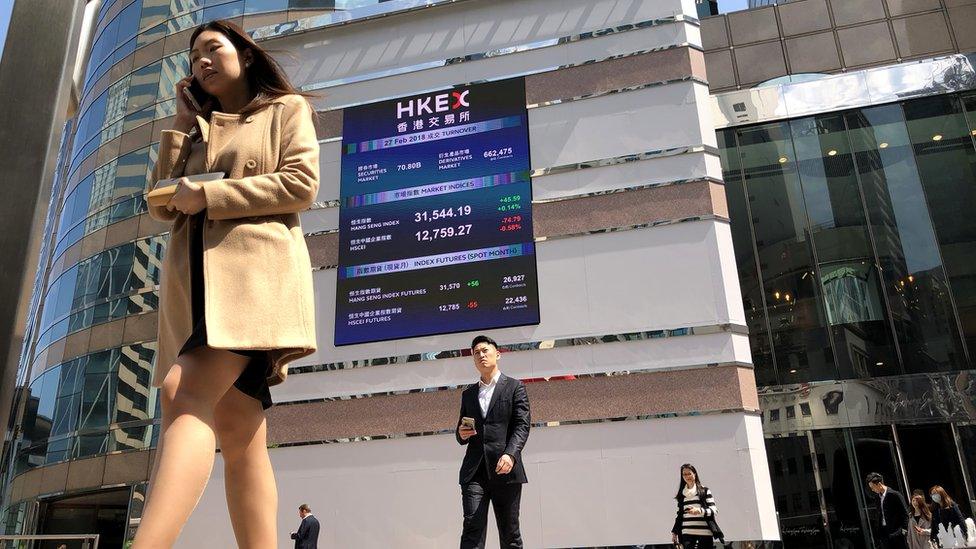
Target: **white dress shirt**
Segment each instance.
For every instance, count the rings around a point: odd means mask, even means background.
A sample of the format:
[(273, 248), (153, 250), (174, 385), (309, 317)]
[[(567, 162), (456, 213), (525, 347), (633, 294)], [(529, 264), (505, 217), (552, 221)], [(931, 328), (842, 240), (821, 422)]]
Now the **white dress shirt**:
[(479, 403), (483, 418), (487, 417), (487, 412), (501, 372), (496, 371), (490, 382), (486, 384), (479, 379), (479, 386), (478, 395)]
[(880, 496), (880, 502), (879, 507), (881, 518), (881, 522), (882, 526), (886, 526), (886, 519), (884, 511), (884, 500), (889, 488), (886, 487)]

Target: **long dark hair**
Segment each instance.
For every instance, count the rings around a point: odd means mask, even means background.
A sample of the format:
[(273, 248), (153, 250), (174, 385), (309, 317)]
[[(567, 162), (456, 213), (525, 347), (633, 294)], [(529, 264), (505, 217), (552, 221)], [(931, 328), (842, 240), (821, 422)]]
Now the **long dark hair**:
[(690, 470), (695, 476), (695, 482), (697, 494), (701, 499), (705, 494), (705, 489), (702, 485), (700, 477), (695, 467), (691, 463), (686, 463), (681, 466), (679, 474), (679, 485), (675, 499), (681, 502), (684, 498), (683, 495), (683, 491), (686, 485), (683, 476), (683, 472), (686, 470)]
[(913, 490), (911, 501), (914, 509), (916, 498), (921, 498), (921, 503), (920, 508), (916, 510), (920, 513), (922, 517), (929, 521), (932, 521), (932, 513), (926, 499), (924, 490), (918, 489)]
[(942, 508), (947, 509), (953, 506), (955, 502), (949, 495), (943, 487), (939, 485), (935, 485), (929, 490), (930, 494), (934, 492), (940, 495), (941, 499), (941, 502), (937, 503), (937, 505)]
[(316, 95), (300, 91), (293, 86), (278, 62), (270, 55), (269, 51), (262, 48), (239, 26), (229, 20), (214, 20), (198, 26), (190, 37), (190, 50), (196, 39), (204, 31), (213, 30), (226, 36), (240, 54), (249, 49), (252, 53), (252, 63), (245, 73), (250, 89), (255, 95), (252, 99), (239, 113), (242, 118), (265, 107), (281, 96), (293, 94), (301, 95), (307, 99)]

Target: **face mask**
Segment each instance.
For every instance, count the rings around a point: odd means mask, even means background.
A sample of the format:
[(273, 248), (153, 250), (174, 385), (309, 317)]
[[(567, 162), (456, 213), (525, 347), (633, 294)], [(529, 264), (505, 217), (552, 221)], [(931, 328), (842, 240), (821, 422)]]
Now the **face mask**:
[(936, 503), (941, 503), (942, 499), (940, 495), (938, 494), (932, 494), (932, 500)]

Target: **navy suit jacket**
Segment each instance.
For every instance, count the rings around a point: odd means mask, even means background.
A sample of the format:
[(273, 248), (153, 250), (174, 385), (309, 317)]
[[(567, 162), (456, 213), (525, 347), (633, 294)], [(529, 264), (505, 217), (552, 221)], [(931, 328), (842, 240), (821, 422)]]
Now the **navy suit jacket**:
[(302, 521), (297, 532), (291, 535), (291, 538), (295, 540), (295, 549), (317, 549), (317, 543), (319, 535), (320, 527), (319, 521), (312, 515), (308, 515)]
[[(482, 416), (478, 397), (479, 383), (475, 383), (463, 391), (458, 426), (464, 416), (474, 418), (477, 434), (465, 441), (460, 438), (456, 428), (455, 433), (458, 443), (467, 447), (459, 474), (459, 483), (463, 485), (471, 481), (480, 467), (485, 467), (489, 481), (508, 484), (527, 483), (527, 478), (521, 457), (530, 429), (530, 406), (524, 383), (501, 373), (494, 390), (486, 418)], [(507, 475), (497, 475), (494, 470), (502, 454), (509, 454), (515, 462), (512, 469)]]

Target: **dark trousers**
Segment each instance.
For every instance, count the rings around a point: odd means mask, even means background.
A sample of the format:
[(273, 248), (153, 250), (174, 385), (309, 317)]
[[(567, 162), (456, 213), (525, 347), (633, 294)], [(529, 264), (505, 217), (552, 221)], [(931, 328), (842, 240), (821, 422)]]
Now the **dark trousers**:
[(520, 533), (519, 521), (520, 503), (522, 484), (505, 484), (488, 481), (487, 473), (480, 469), (472, 481), (462, 486), (463, 528), (460, 544), (460, 549), (483, 549), (485, 545), (489, 502), (493, 508), (499, 533), (499, 544), (502, 549), (516, 548), (521, 549), (523, 545)]
[(900, 533), (886, 535), (882, 534), (878, 537), (880, 538), (878, 546), (882, 549), (907, 549), (907, 541), (906, 536)]
[(681, 534), (679, 537), (683, 549), (712, 549), (715, 545), (712, 536), (698, 536)]

